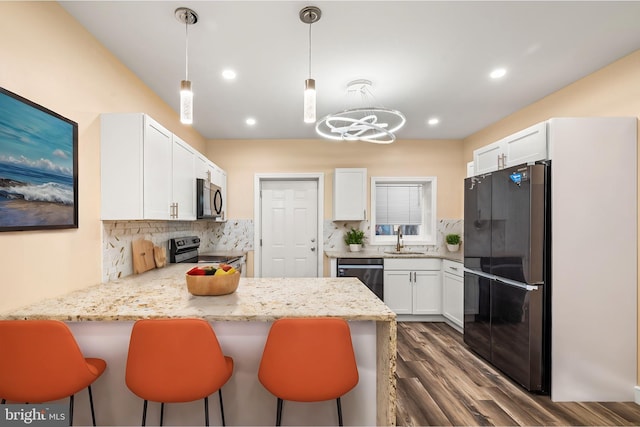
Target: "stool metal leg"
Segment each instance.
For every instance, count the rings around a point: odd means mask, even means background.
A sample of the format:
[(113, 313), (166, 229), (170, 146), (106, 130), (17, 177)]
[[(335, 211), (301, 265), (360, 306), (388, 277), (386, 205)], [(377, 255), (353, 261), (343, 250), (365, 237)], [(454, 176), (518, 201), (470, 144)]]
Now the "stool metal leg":
[(220, 388), (219, 391), (219, 397), (221, 416), (222, 426), (226, 426), (224, 414), (223, 403), (222, 392)]
[(69, 409), (69, 414), (70, 412), (69, 419), (69, 425), (72, 426), (73, 424), (73, 418), (74, 400), (74, 395), (72, 395), (70, 396)]
[(283, 399), (279, 398), (277, 398), (277, 411), (276, 422), (276, 426), (281, 426), (282, 411), (283, 405)]
[(208, 400), (208, 396), (204, 398), (205, 419), (205, 426), (209, 427), (209, 413)]
[(96, 425), (95, 415), (93, 402), (91, 386), (89, 384), (88, 388), (90, 404), (92, 418), (93, 426), (95, 427)]
[(338, 426), (343, 426), (343, 422), (341, 404), (341, 400), (339, 396), (336, 400), (337, 402), (337, 406), (339, 422)]
[(159, 426), (163, 426), (163, 422), (164, 408), (164, 402), (161, 402), (161, 407), (160, 422)]
[(146, 425), (146, 421), (147, 405), (148, 402), (145, 398), (143, 406), (143, 412), (142, 421), (141, 425), (144, 426)]

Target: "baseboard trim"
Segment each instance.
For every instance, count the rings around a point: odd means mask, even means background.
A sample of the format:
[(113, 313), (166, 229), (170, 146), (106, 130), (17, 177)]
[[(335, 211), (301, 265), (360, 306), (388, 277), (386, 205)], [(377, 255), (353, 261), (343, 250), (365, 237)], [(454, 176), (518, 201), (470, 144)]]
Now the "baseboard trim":
[(638, 385), (637, 384), (634, 388), (635, 394), (635, 403), (639, 405), (640, 405), (640, 386)]

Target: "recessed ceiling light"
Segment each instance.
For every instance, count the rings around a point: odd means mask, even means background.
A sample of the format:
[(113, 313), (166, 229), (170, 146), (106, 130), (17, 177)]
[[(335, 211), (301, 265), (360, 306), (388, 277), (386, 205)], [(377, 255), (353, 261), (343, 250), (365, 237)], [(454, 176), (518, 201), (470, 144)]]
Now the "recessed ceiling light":
[(432, 126), (438, 124), (440, 120), (439, 119), (434, 117), (435, 118), (430, 118), (427, 123)]
[(497, 68), (490, 73), (490, 77), (493, 79), (497, 79), (502, 77), (506, 75), (506, 69), (502, 68)]
[(256, 124), (256, 120), (253, 118), (247, 118), (245, 122), (246, 122), (247, 125), (252, 126)]
[(236, 72), (230, 69), (227, 69), (222, 72), (222, 74), (223, 78), (227, 80), (232, 80), (236, 78)]

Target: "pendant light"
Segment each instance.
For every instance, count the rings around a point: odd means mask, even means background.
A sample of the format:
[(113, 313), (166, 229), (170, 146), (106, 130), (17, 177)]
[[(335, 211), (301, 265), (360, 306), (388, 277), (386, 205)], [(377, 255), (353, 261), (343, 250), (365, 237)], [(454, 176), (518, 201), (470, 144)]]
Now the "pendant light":
[(193, 124), (193, 95), (191, 83), (188, 78), (188, 26), (196, 23), (198, 19), (196, 12), (191, 9), (184, 7), (180, 7), (175, 10), (175, 16), (178, 21), (185, 24), (185, 80), (182, 80), (180, 86), (180, 121), (184, 124)]
[(318, 7), (312, 6), (307, 6), (301, 10), (299, 14), (300, 20), (304, 23), (309, 24), (309, 78), (305, 80), (304, 101), (304, 123), (315, 123), (316, 119), (316, 99), (315, 80), (311, 78), (311, 25), (319, 20), (321, 16), (321, 11)]

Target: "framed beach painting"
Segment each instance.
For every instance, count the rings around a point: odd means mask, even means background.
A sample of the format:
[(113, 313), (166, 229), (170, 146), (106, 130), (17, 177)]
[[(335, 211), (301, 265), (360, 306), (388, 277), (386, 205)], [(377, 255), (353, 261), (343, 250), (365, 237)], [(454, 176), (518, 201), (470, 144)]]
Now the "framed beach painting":
[(0, 231), (78, 228), (78, 127), (77, 123), (5, 89), (0, 87)]

